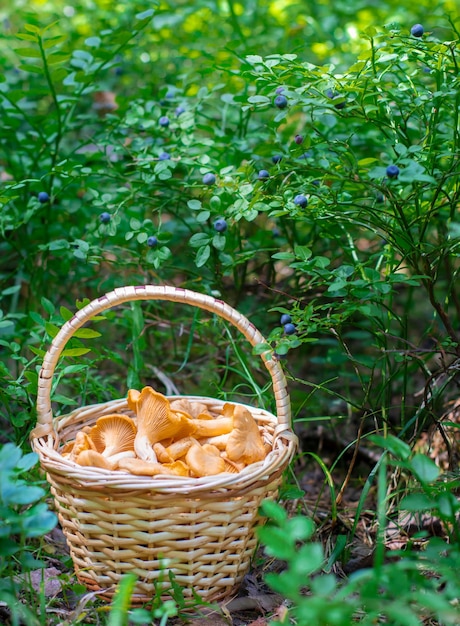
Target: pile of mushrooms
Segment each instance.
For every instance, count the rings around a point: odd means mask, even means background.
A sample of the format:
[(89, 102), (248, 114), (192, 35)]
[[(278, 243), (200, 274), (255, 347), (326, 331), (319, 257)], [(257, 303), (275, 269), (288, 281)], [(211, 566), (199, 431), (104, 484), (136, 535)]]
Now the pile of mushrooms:
[(127, 471), (136, 475), (155, 476), (161, 474), (196, 477), (210, 476), (224, 472), (237, 473), (247, 465), (264, 459), (271, 448), (263, 440), (257, 423), (248, 409), (241, 405), (225, 403), (219, 416), (212, 415), (205, 404), (184, 398), (170, 400), (147, 385), (140, 391), (134, 389), (128, 390), (127, 407), (135, 414), (135, 418), (119, 413), (99, 417), (94, 426), (84, 428), (76, 434), (75, 440), (65, 444), (61, 451), (62, 455), (82, 466), (90, 466), (113, 470)]

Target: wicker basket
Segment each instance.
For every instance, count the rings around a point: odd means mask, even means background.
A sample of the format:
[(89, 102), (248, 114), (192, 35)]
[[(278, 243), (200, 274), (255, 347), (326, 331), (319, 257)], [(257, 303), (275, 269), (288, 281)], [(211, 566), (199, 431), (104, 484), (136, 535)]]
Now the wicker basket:
[[(252, 345), (264, 342), (262, 335), (247, 319), (224, 302), (192, 291), (165, 286), (137, 286), (116, 289), (92, 302), (80, 310), (62, 327), (45, 356), (39, 379), (37, 408), (39, 421), (30, 438), (50, 484), (60, 522), (68, 543), (78, 580), (91, 590), (100, 592), (103, 598), (110, 599), (123, 574), (132, 573), (138, 576), (132, 604), (148, 602), (156, 592), (169, 586), (168, 571), (172, 571), (185, 596), (193, 590), (206, 601), (221, 600), (233, 593), (248, 570), (256, 544), (255, 527), (259, 522), (258, 508), (263, 499), (276, 497), (282, 474), (295, 453), (297, 440), (290, 426), (290, 407), (284, 374), (278, 362), (265, 354), (262, 358), (271, 375), (278, 416), (247, 405), (272, 449), (264, 460), (248, 466), (237, 474), (226, 473), (203, 478), (160, 476), (153, 477), (135, 476), (127, 472), (80, 466), (59, 454), (60, 448), (84, 426), (92, 425), (100, 416), (118, 412), (129, 413), (126, 398), (79, 408), (67, 415), (53, 419), (50, 398), (54, 371), (62, 350), (78, 328), (105, 310), (125, 302), (137, 300), (166, 300), (194, 306), (216, 314), (233, 324)], [(219, 414), (225, 402), (213, 398), (193, 397), (208, 406), (209, 410)]]

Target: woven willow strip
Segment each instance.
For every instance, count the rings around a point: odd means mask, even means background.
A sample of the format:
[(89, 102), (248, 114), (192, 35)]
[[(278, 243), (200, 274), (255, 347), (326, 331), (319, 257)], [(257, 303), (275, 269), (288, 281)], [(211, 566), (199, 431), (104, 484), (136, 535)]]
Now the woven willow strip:
[[(187, 290), (170, 287), (142, 286), (117, 289), (85, 306), (61, 328), (44, 358), (39, 380), (37, 407), (38, 423), (30, 438), (51, 486), (59, 519), (68, 543), (78, 579), (90, 589), (100, 592), (102, 597), (110, 599), (121, 577), (129, 571), (137, 575), (137, 583), (132, 600), (134, 604), (148, 602), (158, 587), (166, 593), (169, 585), (168, 571), (190, 596), (192, 589), (207, 601), (221, 599), (231, 594), (247, 572), (256, 543), (254, 528), (259, 522), (258, 509), (263, 499), (276, 497), (282, 474), (295, 453), (297, 439), (290, 427), (290, 407), (284, 374), (278, 362), (265, 353), (261, 356), (271, 376), (277, 411), (277, 417), (261, 408), (244, 405), (252, 414), (270, 451), (264, 460), (246, 467), (238, 474), (225, 473), (203, 478), (160, 476), (135, 476), (127, 472), (80, 466), (61, 455), (59, 449), (83, 427), (93, 425), (99, 417), (117, 412), (131, 415), (125, 398), (82, 407), (64, 416), (53, 418), (51, 407), (51, 390), (54, 372), (63, 349), (75, 332), (93, 317), (116, 305), (133, 300), (166, 300), (194, 306), (216, 314), (233, 324), (253, 346), (265, 342), (258, 330), (243, 316), (222, 301)], [(215, 415), (221, 415), (225, 401), (199, 396), (173, 396), (202, 402)]]

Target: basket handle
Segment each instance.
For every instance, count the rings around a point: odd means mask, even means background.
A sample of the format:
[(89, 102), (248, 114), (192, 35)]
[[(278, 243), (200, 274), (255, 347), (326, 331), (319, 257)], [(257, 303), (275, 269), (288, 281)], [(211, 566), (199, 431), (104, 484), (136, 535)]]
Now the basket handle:
[[(80, 310), (64, 324), (53, 340), (49, 349), (45, 355), (38, 379), (37, 412), (37, 425), (31, 433), (31, 439), (47, 436), (54, 436), (51, 396), (52, 381), (56, 366), (62, 351), (75, 332), (93, 317), (112, 307), (129, 301), (146, 300), (166, 300), (191, 305), (214, 313), (231, 323), (242, 333), (252, 346), (265, 342), (263, 336), (248, 319), (223, 301), (187, 289), (164, 286), (143, 285), (118, 288), (91, 302)], [(285, 376), (280, 364), (266, 351), (260, 355), (271, 376), (276, 404), (278, 424), (275, 429), (275, 437), (283, 436), (290, 439), (294, 436), (291, 427), (291, 418), (290, 403)]]

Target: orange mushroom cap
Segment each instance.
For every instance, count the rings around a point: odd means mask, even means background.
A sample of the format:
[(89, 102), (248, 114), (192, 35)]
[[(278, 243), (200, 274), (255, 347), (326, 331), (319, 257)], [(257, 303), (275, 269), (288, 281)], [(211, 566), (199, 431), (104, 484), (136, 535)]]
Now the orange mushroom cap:
[(225, 434), (209, 437), (204, 438), (200, 438), (199, 442), (201, 445), (210, 444), (216, 447), (221, 451), (225, 450), (229, 439), (230, 433), (225, 433)]
[(127, 399), (127, 404), (129, 409), (135, 413), (137, 413), (137, 403), (139, 399), (140, 395), (141, 392), (135, 389), (130, 389), (128, 390)]
[(171, 463), (164, 463), (164, 467), (170, 470), (174, 475), (183, 476), (189, 476), (190, 472), (189, 467), (182, 461), (178, 460)]
[(201, 414), (205, 414), (210, 415), (206, 404), (203, 403), (196, 400), (184, 398), (180, 398), (171, 400), (171, 409), (175, 411), (179, 411), (183, 412), (187, 414), (193, 418), (197, 418)]
[(130, 450), (134, 450), (134, 441), (137, 430), (134, 422), (130, 417), (120, 414), (110, 414), (112, 415), (103, 416), (97, 419), (96, 423), (90, 431), (90, 437), (94, 444), (97, 451), (107, 457)]
[(225, 461), (221, 457), (206, 451), (197, 443), (191, 446), (186, 454), (185, 461), (190, 469), (192, 475), (198, 477), (209, 476), (225, 472), (226, 468)]
[(241, 461), (248, 464), (263, 460), (266, 455), (265, 447), (257, 423), (248, 409), (241, 405), (234, 405), (233, 418), (233, 429), (229, 437), (226, 448), (227, 455), (230, 460), (236, 462)]
[(74, 444), (70, 453), (70, 459), (75, 461), (82, 451), (87, 450), (97, 450), (93, 442), (87, 433), (82, 431), (78, 431), (75, 438)]
[(94, 450), (90, 449), (86, 449), (81, 452), (75, 460), (78, 465), (85, 466), (91, 466), (110, 470), (114, 470), (114, 465), (109, 459), (105, 457), (100, 453)]
[(157, 461), (156, 455), (152, 447), (156, 443), (164, 439), (170, 438), (177, 434), (182, 427), (186, 426), (184, 420), (188, 421), (184, 416), (175, 414), (170, 408), (169, 400), (161, 394), (155, 391), (150, 387), (144, 387), (140, 394), (137, 404), (137, 426), (138, 430), (134, 442), (134, 448), (138, 457), (146, 461), (155, 462)]

